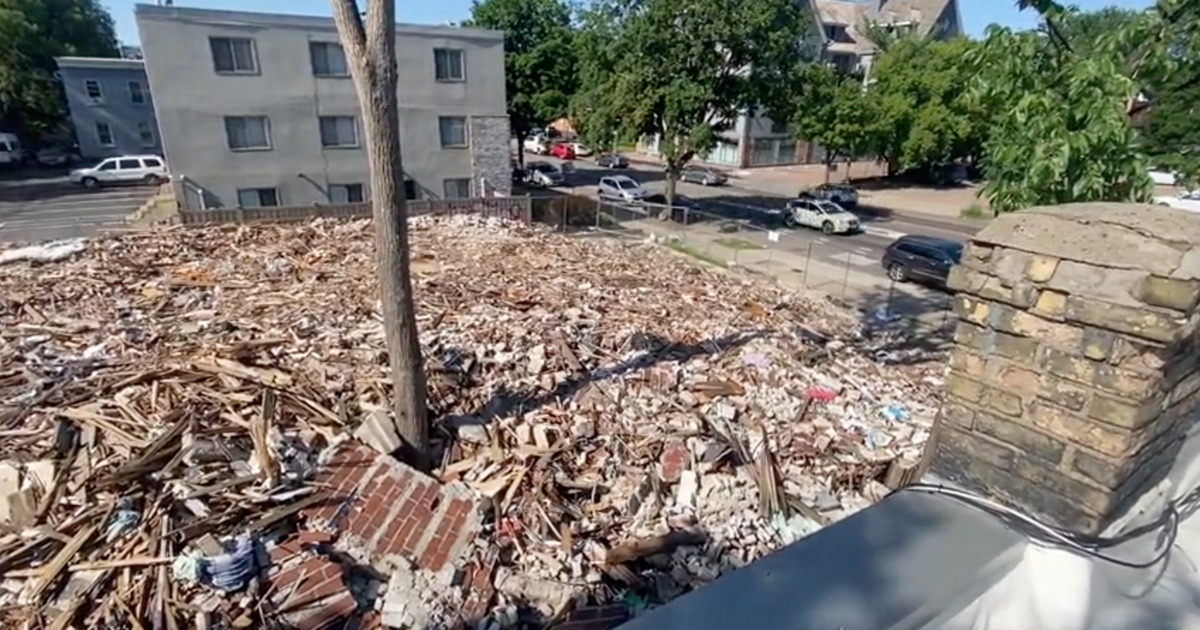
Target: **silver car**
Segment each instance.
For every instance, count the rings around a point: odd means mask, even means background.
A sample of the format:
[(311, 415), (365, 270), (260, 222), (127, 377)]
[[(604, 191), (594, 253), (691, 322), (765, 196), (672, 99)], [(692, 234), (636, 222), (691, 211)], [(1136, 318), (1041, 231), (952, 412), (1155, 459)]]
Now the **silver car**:
[(546, 187), (562, 185), (565, 179), (564, 173), (550, 163), (544, 162), (532, 162), (526, 164), (526, 168), (528, 175), (528, 182), (533, 185)]
[(635, 202), (643, 200), (650, 195), (649, 191), (636, 181), (624, 175), (601, 177), (598, 186), (598, 194), (601, 199), (613, 199), (625, 202)]
[(683, 169), (680, 175), (680, 180), (686, 182), (694, 183), (706, 186), (723, 185), (729, 180), (725, 174), (714, 169), (697, 166), (691, 166)]

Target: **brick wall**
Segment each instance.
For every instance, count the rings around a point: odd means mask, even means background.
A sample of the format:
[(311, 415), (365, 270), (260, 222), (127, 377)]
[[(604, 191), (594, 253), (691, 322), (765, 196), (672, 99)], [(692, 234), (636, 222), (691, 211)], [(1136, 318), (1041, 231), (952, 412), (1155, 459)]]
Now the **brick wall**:
[(337, 534), (337, 548), (385, 573), (396, 561), (395, 556), (409, 560), (419, 568), (434, 572), (440, 572), (455, 565), (478, 533), (480, 522), (474, 497), (468, 488), (459, 484), (443, 484), (354, 440), (348, 440), (331, 450), (330, 457), (319, 469), (315, 484), (335, 493), (337, 499), (302, 512), (310, 528)]
[[(256, 222), (288, 222), (309, 220), (315, 218), (366, 218), (371, 216), (371, 206), (366, 203), (350, 204), (327, 204), (307, 206), (251, 208), (223, 208), (207, 210), (180, 210), (180, 222), (184, 224), (241, 223)], [(408, 200), (409, 216), (475, 214), (507, 218), (518, 221), (529, 221), (531, 203), (529, 197), (492, 197), (476, 199), (450, 200)], [(511, 182), (511, 178), (506, 176), (506, 181)]]
[[(509, 120), (507, 116), (474, 116), (470, 118), (471, 158), (472, 167), (475, 177), (475, 194), (482, 196), (490, 196), (497, 192), (506, 196), (512, 193), (512, 156)], [(486, 180), (489, 190), (485, 191), (480, 188), (480, 179)]]
[(1017, 505), (1061, 525), (1093, 533), (1104, 528), (1165, 477), (1174, 464), (1200, 391), (1200, 360), (1194, 316), (1200, 291), (1200, 217), (1163, 208), (1114, 204), (1076, 204), (1032, 209), (998, 218), (974, 237), (950, 277), (959, 321), (937, 429), (933, 470), (954, 482)]

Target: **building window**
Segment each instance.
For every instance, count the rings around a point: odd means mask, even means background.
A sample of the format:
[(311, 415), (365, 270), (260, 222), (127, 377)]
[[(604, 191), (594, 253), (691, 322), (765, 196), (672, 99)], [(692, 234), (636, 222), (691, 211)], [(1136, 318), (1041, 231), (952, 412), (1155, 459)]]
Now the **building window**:
[(138, 124), (138, 132), (140, 141), (143, 147), (155, 147), (155, 139), (153, 130), (149, 124), (144, 122)]
[(278, 193), (275, 188), (251, 188), (237, 190), (238, 206), (244, 208), (267, 207), (280, 206)]
[(136, 104), (145, 104), (145, 95), (142, 84), (138, 81), (130, 81), (128, 84), (130, 99), (131, 103)]
[(329, 187), (329, 198), (331, 203), (360, 203), (365, 201), (364, 192), (364, 188), (362, 184), (357, 183), (353, 184), (331, 184)]
[(321, 116), (319, 120), (321, 143), (324, 148), (351, 148), (359, 146), (356, 118), (350, 116)]
[(842, 25), (825, 25), (824, 28), (825, 34), (828, 39), (835, 42), (847, 41), (847, 28)]
[(443, 148), (464, 147), (468, 146), (467, 125), (465, 117), (439, 117), (440, 144)]
[(434, 49), (435, 63), (435, 78), (439, 81), (465, 81), (465, 54), (463, 50), (453, 49)]
[(447, 199), (466, 199), (471, 197), (471, 180), (467, 178), (448, 179), (444, 180), (444, 197)]
[(857, 61), (854, 55), (839, 53), (831, 55), (830, 61), (832, 66), (838, 71), (847, 73), (852, 72), (856, 69)]
[(331, 77), (342, 77), (349, 76), (348, 67), (342, 46), (336, 43), (328, 42), (310, 42), (310, 59), (314, 76)]
[(103, 93), (101, 85), (98, 80), (85, 80), (84, 84), (86, 96), (93, 102), (99, 102), (103, 100)]
[(772, 120), (771, 125), (770, 132), (773, 134), (783, 134), (787, 133), (788, 129), (788, 122), (780, 122)]
[(226, 74), (252, 74), (258, 72), (253, 39), (246, 38), (210, 38), (210, 46), (215, 72)]
[(269, 122), (266, 116), (251, 116), (249, 117), (225, 117), (225, 123), (228, 145), (231, 150), (271, 150), (271, 143)]
[(106, 147), (111, 147), (116, 146), (110, 125), (106, 123), (96, 123), (95, 128), (97, 140), (100, 145)]

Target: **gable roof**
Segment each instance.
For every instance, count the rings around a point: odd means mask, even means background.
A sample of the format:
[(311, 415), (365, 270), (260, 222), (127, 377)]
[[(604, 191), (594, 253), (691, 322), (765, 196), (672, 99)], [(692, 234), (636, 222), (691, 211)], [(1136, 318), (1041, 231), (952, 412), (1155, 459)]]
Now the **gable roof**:
[(865, 26), (872, 22), (884, 24), (915, 23), (918, 35), (928, 35), (945, 19), (953, 19), (952, 33), (962, 32), (957, 7), (957, 0), (810, 0), (813, 11), (822, 26), (829, 25), (844, 26), (851, 42), (831, 42), (822, 29), (822, 37), (831, 52), (852, 52), (860, 54), (868, 54), (875, 51), (876, 47), (865, 35)]

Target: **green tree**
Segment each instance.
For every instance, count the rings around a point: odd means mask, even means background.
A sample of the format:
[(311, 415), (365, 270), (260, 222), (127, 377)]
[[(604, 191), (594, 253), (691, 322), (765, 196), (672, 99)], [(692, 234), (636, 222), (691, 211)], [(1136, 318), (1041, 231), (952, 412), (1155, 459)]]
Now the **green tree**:
[[(534, 129), (568, 113), (570, 95), (574, 94), (576, 83), (575, 58), (572, 40), (571, 12), (568, 6), (559, 0), (484, 0), (473, 4), (470, 25), (504, 31), (508, 112), (512, 130), (520, 146)], [(523, 163), (523, 152), (518, 151), (519, 160)]]
[(984, 167), (988, 182), (984, 190), (997, 213), (1036, 205), (1088, 201), (1144, 201), (1149, 197), (1148, 156), (1131, 119), (1143, 95), (1149, 94), (1154, 101), (1170, 100), (1172, 92), (1182, 92), (1200, 80), (1200, 5), (1190, 0), (1160, 0), (1149, 10), (1131, 13), (1108, 11), (1088, 15), (1049, 0), (1018, 0), (1019, 8), (1036, 10), (1043, 21), (1038, 31), (1022, 33), (992, 26), (972, 62), (977, 76), (974, 87), (977, 98), (999, 112), (987, 143)]
[(0, 123), (5, 129), (33, 137), (39, 137), (52, 131), (65, 120), (66, 107), (60, 84), (55, 78), (56, 66), (54, 58), (60, 56), (118, 57), (119, 53), (112, 17), (98, 0), (0, 0), (0, 94)]
[(942, 41), (911, 37), (894, 40), (885, 48), (871, 68), (869, 89), (875, 103), (879, 129), (875, 149), (888, 165), (889, 175), (901, 170), (922, 169), (927, 170), (953, 160), (977, 157), (980, 151), (980, 129), (987, 116), (978, 103), (969, 100), (965, 87), (970, 77), (962, 62), (976, 44), (964, 38)]
[(804, 68), (797, 84), (796, 101), (791, 122), (791, 131), (797, 139), (816, 143), (824, 147), (827, 182), (831, 166), (839, 159), (851, 159), (866, 152), (876, 140), (880, 130), (877, 108), (871, 95), (864, 90), (861, 77), (839, 73), (826, 65), (814, 64)]
[(1181, 85), (1188, 79), (1180, 78), (1162, 88), (1148, 111), (1141, 129), (1141, 137), (1143, 146), (1155, 166), (1181, 174), (1188, 183), (1195, 183), (1197, 172), (1200, 167), (1200, 83)]
[(667, 198), (673, 199), (679, 171), (696, 155), (703, 155), (715, 147), (720, 133), (732, 127), (739, 114), (761, 104), (770, 112), (786, 110), (777, 86), (788, 85), (808, 52), (804, 37), (809, 21), (802, 3), (787, 0), (597, 0), (583, 16), (579, 50), (581, 87), (573, 110), (585, 117), (583, 124), (593, 135), (657, 136), (665, 165)]

